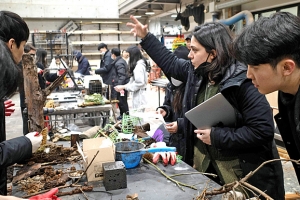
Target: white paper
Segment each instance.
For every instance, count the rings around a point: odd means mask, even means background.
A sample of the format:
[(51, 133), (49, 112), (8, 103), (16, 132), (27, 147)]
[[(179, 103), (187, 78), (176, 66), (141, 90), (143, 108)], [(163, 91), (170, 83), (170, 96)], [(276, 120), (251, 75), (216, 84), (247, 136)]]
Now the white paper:
[(81, 148), (80, 147), (79, 143), (77, 142), (76, 141), (78, 153), (79, 152), (81, 155), (85, 163), (86, 162), (86, 158), (85, 160), (86, 156), (85, 158), (84, 154)]

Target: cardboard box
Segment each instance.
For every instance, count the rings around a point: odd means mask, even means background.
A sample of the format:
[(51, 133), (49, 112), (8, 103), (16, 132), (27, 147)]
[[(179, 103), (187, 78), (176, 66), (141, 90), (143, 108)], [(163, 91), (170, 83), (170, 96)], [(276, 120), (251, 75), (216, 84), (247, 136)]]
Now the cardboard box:
[[(115, 147), (112, 141), (103, 137), (97, 137), (99, 138), (88, 139), (84, 139), (83, 142), (83, 154), (84, 158), (83, 161), (85, 170), (88, 166), (89, 166), (89, 168), (88, 169), (86, 173), (88, 182), (94, 181), (98, 181), (103, 179), (103, 169), (102, 164), (105, 163), (110, 162), (114, 162), (115, 160)], [(93, 159), (96, 154), (99, 149), (99, 152), (97, 156), (96, 156), (94, 160)], [(90, 166), (89, 165), (90, 163), (93, 160), (92, 164)]]

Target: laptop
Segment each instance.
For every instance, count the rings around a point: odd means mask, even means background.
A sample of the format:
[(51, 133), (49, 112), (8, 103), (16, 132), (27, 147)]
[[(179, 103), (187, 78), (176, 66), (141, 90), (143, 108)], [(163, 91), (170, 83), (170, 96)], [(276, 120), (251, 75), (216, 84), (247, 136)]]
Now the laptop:
[(230, 127), (234, 125), (236, 120), (235, 111), (233, 107), (232, 106), (221, 93), (219, 93), (205, 101), (192, 109), (185, 113), (185, 115), (190, 122), (198, 129), (205, 129), (210, 128), (217, 125), (221, 123), (225, 126), (226, 126)]

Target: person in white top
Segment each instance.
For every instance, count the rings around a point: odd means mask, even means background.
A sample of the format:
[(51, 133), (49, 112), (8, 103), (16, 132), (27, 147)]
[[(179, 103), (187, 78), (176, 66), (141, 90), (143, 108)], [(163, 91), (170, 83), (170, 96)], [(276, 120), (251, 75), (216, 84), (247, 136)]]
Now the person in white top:
[(62, 61), (58, 55), (53, 58), (49, 67), (50, 71), (50, 73), (57, 73), (58, 70), (65, 70), (65, 67), (68, 67), (66, 63), (63, 60)]

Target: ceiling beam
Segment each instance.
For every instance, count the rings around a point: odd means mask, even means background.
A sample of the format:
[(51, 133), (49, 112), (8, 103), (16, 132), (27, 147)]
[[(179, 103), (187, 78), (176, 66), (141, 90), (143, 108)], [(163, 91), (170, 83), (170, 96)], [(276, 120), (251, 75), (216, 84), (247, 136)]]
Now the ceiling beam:
[(133, 9), (137, 7), (146, 2), (148, 1), (146, 0), (135, 0), (133, 1), (132, 1), (128, 4), (124, 5), (126, 6), (120, 7), (119, 8), (119, 13), (120, 15), (124, 14)]

